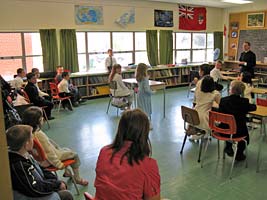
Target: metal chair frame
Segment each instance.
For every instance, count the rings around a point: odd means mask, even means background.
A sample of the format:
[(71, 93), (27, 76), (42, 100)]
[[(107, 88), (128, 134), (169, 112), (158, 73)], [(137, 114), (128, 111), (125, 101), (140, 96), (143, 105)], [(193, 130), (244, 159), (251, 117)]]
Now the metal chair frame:
[[(220, 159), (220, 141), (225, 141), (232, 142), (233, 144), (233, 149), (234, 153), (229, 176), (231, 180), (232, 178), (232, 173), (234, 165), (237, 152), (237, 148), (238, 142), (244, 141), (245, 142), (246, 150), (246, 155), (248, 155), (247, 146), (247, 141), (245, 140), (246, 136), (236, 138), (232, 135), (236, 134), (236, 130), (237, 130), (235, 118), (233, 115), (221, 113), (213, 111), (209, 111), (209, 126), (212, 131), (212, 137), (216, 138), (218, 142), (218, 159)], [(203, 158), (201, 163), (201, 167), (203, 167), (205, 155), (208, 147), (208, 143), (206, 143)], [(229, 128), (221, 128), (217, 125), (221, 123), (225, 124), (229, 126)], [(249, 166), (248, 165), (247, 158), (245, 167)], [(223, 159), (225, 159), (225, 151), (223, 154)], [(226, 136), (221, 136), (224, 134)]]
[(113, 89), (114, 90), (114, 94), (113, 96), (111, 92), (110, 95), (110, 97), (108, 105), (108, 106), (106, 111), (107, 115), (110, 107), (110, 104), (115, 107), (117, 108), (117, 115), (118, 117), (118, 112), (120, 108), (123, 108), (127, 106), (128, 104), (128, 102), (127, 102), (124, 104), (120, 106), (117, 106), (111, 103), (112, 99), (117, 98), (124, 98), (128, 96), (116, 96), (117, 84), (117, 82), (115, 81), (111, 81), (109, 84), (110, 89)]
[[(35, 159), (36, 160), (40, 162), (47, 160), (47, 157), (45, 152), (41, 144), (37, 138), (34, 138), (34, 142), (33, 149), (31, 153)], [(71, 180), (73, 183), (75, 187), (77, 193), (79, 196), (79, 192), (80, 193), (78, 188), (72, 171), (70, 167), (69, 166), (74, 163), (75, 163), (75, 160), (73, 159), (70, 159), (62, 161), (65, 167), (66, 168), (68, 169), (71, 175)], [(46, 167), (44, 168), (50, 171), (56, 173), (56, 171), (61, 170), (53, 166), (48, 166), (50, 167)]]
[(52, 98), (54, 102), (59, 102), (58, 109), (58, 113), (59, 111), (63, 100), (68, 100), (72, 109), (73, 109), (72, 103), (71, 102), (71, 98), (70, 96), (64, 97), (60, 97), (59, 95), (59, 91), (57, 85), (55, 83), (49, 82), (51, 92)]
[(204, 140), (207, 140), (204, 142), (207, 142), (208, 138), (204, 139), (204, 135), (206, 134), (206, 131), (197, 127), (196, 126), (200, 124), (199, 116), (197, 111), (191, 108), (185, 107), (186, 106), (181, 106), (181, 109), (182, 117), (184, 121), (184, 126), (185, 134), (181, 150), (180, 149), (180, 154), (184, 153), (183, 152), (184, 146), (187, 139), (187, 136), (192, 135), (194, 135), (194, 133), (191, 133), (190, 130), (191, 129), (193, 128), (195, 133), (200, 132), (202, 136), (201, 139), (201, 143), (200, 143), (198, 159), (197, 161), (200, 162), (200, 161)]

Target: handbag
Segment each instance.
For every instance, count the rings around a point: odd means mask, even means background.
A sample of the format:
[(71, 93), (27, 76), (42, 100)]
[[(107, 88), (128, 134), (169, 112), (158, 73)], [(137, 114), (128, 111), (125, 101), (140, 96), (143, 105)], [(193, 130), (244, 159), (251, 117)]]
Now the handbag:
[(6, 110), (5, 115), (5, 125), (6, 129), (10, 128), (10, 127), (15, 125), (23, 123), (22, 122), (22, 120), (16, 109), (12, 107), (8, 101), (6, 100), (5, 102), (7, 106), (5, 112)]

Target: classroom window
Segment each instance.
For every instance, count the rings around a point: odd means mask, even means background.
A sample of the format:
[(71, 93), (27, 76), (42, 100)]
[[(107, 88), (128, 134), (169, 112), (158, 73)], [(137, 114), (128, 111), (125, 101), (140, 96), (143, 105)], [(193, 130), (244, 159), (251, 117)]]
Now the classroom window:
[(76, 32), (78, 51), (79, 71), (83, 72), (88, 71), (93, 72), (102, 72), (106, 71), (105, 64), (105, 60), (107, 56), (107, 50), (112, 47), (114, 56), (119, 64), (123, 67), (125, 67), (132, 63), (136, 63), (143, 62), (148, 64), (147, 54), (146, 49), (146, 36), (145, 32)]
[(175, 33), (174, 37), (175, 43), (174, 50), (174, 54), (175, 62), (178, 63), (182, 63), (182, 59), (187, 59), (187, 62), (207, 62), (212, 61), (213, 57), (213, 48), (214, 44), (213, 33), (192, 33), (188, 32), (184, 33), (178, 32), (180, 33)]
[(40, 39), (40, 34), (36, 32), (37, 33), (21, 32), (17, 32), (15, 33), (0, 33), (0, 61), (1, 75), (7, 80), (12, 80), (16, 72), (17, 68), (25, 68), (26, 72), (30, 72), (33, 67), (39, 68), (41, 72), (43, 71), (42, 50)]

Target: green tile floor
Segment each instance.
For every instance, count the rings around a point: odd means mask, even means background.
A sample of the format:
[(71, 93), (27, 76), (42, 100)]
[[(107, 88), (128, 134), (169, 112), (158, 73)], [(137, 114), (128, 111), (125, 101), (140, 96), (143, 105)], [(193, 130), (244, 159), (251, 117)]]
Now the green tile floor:
[[(152, 107), (153, 111), (152, 118), (153, 131), (151, 131), (150, 136), (153, 153), (152, 155), (158, 162), (161, 178), (161, 191), (162, 197), (174, 200), (196, 200), (205, 199), (209, 200), (213, 199), (242, 200), (260, 200), (267, 199), (267, 145), (263, 145), (262, 153), (262, 160), (260, 172), (256, 174), (256, 161), (259, 139), (260, 141), (259, 128), (251, 132), (251, 142), (249, 146), (249, 154), (248, 159), (249, 165), (246, 169), (243, 162), (236, 164), (233, 173), (233, 179), (229, 180), (228, 176), (231, 162), (230, 158), (226, 157), (225, 161), (217, 159), (217, 142), (213, 139), (207, 153), (207, 158), (202, 169), (197, 161), (198, 144), (187, 141), (185, 146), (183, 156), (179, 154), (184, 135), (183, 122), (181, 116), (180, 105), (191, 106), (192, 102), (192, 93), (190, 98), (187, 98), (187, 87), (166, 89), (166, 118), (163, 120), (162, 92), (157, 92), (152, 98)], [(108, 102), (108, 98), (102, 98), (100, 99), (88, 100), (85, 104), (75, 108), (73, 112), (61, 110), (58, 114), (55, 110), (52, 114), (57, 118), (50, 122), (51, 127), (48, 131), (45, 124), (43, 130), (53, 139), (62, 146), (70, 147), (78, 152), (82, 163), (81, 168), (81, 175), (89, 180), (89, 186), (85, 187), (79, 186), (81, 194), (79, 195), (74, 195), (77, 200), (84, 199), (82, 193), (88, 190), (91, 194), (95, 193), (94, 185), (95, 171), (96, 163), (100, 148), (112, 142), (114, 137), (119, 119), (116, 114), (116, 108), (110, 107), (109, 114), (105, 114)], [(71, 182), (68, 187), (75, 194), (75, 190)]]

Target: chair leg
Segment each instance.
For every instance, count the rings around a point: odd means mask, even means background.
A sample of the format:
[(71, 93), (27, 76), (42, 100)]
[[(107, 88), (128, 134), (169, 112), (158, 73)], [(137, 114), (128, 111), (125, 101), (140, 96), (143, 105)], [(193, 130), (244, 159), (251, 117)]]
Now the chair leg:
[(60, 99), (58, 107), (58, 111), (59, 113), (60, 109), (62, 101)]
[(109, 109), (112, 98), (113, 97), (110, 97), (107, 109), (106, 114), (108, 114)]
[(209, 139), (206, 139), (205, 147), (203, 156), (201, 160), (201, 168), (203, 168), (204, 163), (204, 159), (206, 155), (207, 150), (209, 142)]
[(237, 147), (238, 143), (234, 142), (233, 145), (234, 154), (232, 162), (230, 171), (229, 178), (232, 179), (232, 173), (234, 165), (237, 152)]
[(44, 109), (42, 107), (42, 109), (46, 123), (47, 123), (49, 129), (50, 129), (50, 125), (48, 119), (48, 118)]
[(246, 149), (245, 152), (246, 150), (246, 155), (247, 159), (246, 157), (246, 164), (245, 166), (247, 169), (248, 165), (248, 155), (247, 142), (248, 141), (244, 140)]
[(78, 189), (76, 181), (74, 177), (74, 174), (70, 168), (69, 170), (71, 174), (71, 179), (75, 187), (75, 188), (78, 196), (80, 194), (79, 189)]
[[(225, 151), (223, 151), (223, 159), (225, 159)], [(226, 142), (224, 142), (224, 150), (226, 147)]]
[(203, 143), (204, 143), (203, 140), (205, 140), (203, 136), (201, 139), (201, 141), (200, 145), (199, 150), (198, 163), (200, 163), (200, 160), (202, 151)]
[(73, 108), (73, 107), (72, 103), (70, 99), (68, 99), (68, 100), (70, 104), (72, 110)]
[(217, 144), (218, 152), (218, 159), (220, 159), (220, 142), (221, 141), (217, 140)]
[(180, 154), (184, 153), (183, 152), (184, 146), (187, 138), (187, 134), (185, 134), (184, 139), (181, 150), (180, 149)]
[(192, 84), (193, 83), (189, 83), (188, 89), (187, 98), (189, 97), (190, 91)]

